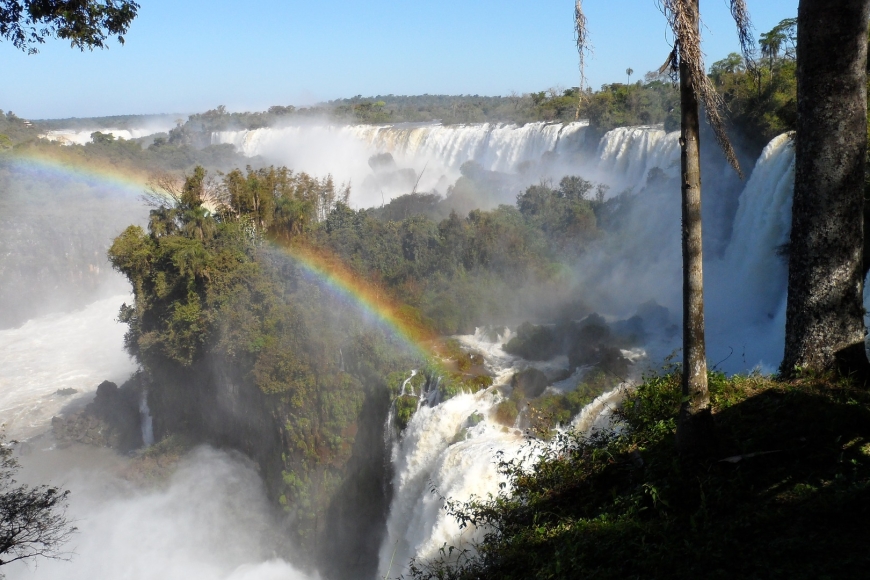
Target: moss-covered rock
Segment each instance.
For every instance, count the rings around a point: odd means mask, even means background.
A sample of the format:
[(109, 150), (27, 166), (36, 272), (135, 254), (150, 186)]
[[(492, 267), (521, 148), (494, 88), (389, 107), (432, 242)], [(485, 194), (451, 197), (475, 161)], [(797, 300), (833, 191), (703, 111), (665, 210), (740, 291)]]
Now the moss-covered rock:
[(541, 395), (549, 384), (548, 377), (541, 371), (533, 367), (530, 367), (513, 375), (510, 383), (512, 388), (511, 397), (512, 400), (521, 401), (535, 398)]

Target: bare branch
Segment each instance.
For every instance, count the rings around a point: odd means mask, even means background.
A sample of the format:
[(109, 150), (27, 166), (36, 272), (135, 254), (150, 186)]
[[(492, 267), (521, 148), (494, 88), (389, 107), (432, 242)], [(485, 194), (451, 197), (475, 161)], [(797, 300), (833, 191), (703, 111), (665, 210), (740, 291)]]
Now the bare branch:
[(19, 465), (12, 455), (12, 449), (5, 444), (0, 433), (0, 566), (19, 560), (40, 557), (59, 559), (66, 559), (71, 555), (62, 549), (64, 545), (76, 531), (67, 517), (66, 512), (69, 492), (47, 486), (30, 487), (25, 485), (16, 485), (14, 474)]
[(170, 172), (160, 171), (152, 174), (147, 183), (147, 189), (142, 198), (148, 206), (157, 208), (159, 207), (176, 206), (180, 203), (183, 184), (183, 179), (179, 176)]

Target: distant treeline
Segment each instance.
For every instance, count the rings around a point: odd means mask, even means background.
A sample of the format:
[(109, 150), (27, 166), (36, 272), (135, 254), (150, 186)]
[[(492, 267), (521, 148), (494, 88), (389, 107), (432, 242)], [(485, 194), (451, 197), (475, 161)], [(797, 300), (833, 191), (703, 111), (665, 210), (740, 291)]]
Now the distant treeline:
[(167, 113), (163, 114), (120, 115), (90, 118), (75, 118), (77, 117), (38, 120), (30, 120), (42, 130), (84, 130), (100, 128), (127, 129), (127, 130), (146, 127), (152, 125), (183, 122), (187, 115), (178, 113)]
[[(274, 106), (259, 112), (230, 112), (224, 106), (191, 115), (183, 122), (179, 116), (176, 127), (157, 141), (158, 145), (191, 146), (200, 149), (209, 146), (212, 131), (247, 130), (315, 121), (369, 124), (440, 122), (445, 125), (469, 123), (496, 122), (522, 124), (532, 122), (569, 122), (580, 119), (587, 119), (594, 134), (599, 136), (612, 129), (623, 126), (661, 124), (669, 131), (678, 129), (679, 103), (677, 86), (668, 76), (651, 72), (633, 84), (615, 83), (602, 85), (600, 89), (554, 88), (537, 92), (504, 96), (457, 95), (434, 95), (400, 96), (395, 95), (361, 96), (325, 102), (308, 107)], [(710, 66), (710, 77), (727, 104), (730, 129), (736, 136), (745, 138), (754, 156), (773, 136), (793, 129), (796, 117), (795, 51), (791, 48), (795, 32), (793, 20), (784, 20), (771, 31), (761, 35), (763, 42), (756, 66), (749, 66), (740, 55), (733, 53)], [(25, 122), (10, 112), (0, 116), (0, 148), (31, 140), (47, 130), (66, 128), (129, 128), (173, 117), (169, 115), (137, 115)]]
[(673, 111), (678, 105), (678, 94), (673, 84), (663, 79), (656, 78), (632, 85), (616, 83), (603, 86), (599, 91), (581, 91), (577, 88), (561, 89), (552, 88), (545, 91), (505, 96), (452, 95), (430, 95), (408, 96), (385, 95), (335, 100), (310, 107), (274, 106), (263, 112), (229, 112), (222, 106), (204, 113), (191, 115), (185, 125), (177, 129), (183, 134), (176, 137), (196, 141), (196, 134), (209, 134), (215, 131), (252, 129), (298, 123), (316, 119), (339, 123), (382, 124), (439, 122), (446, 125), (491, 122), (523, 124), (531, 122), (569, 122), (586, 118), (598, 135), (620, 126), (667, 123), (673, 126), (677, 118)]

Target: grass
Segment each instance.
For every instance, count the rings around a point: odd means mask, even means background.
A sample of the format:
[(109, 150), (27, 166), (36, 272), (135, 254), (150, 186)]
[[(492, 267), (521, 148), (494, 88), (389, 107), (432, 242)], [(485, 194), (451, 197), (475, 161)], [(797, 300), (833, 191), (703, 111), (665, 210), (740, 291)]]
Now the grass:
[(445, 547), (443, 558), (433, 562), (414, 562), (411, 575), (420, 578), (857, 578), (867, 577), (870, 557), (870, 391), (861, 386), (827, 376), (809, 376), (788, 382), (760, 375), (731, 377), (711, 372), (710, 381), (718, 439), (717, 453), (707, 460), (688, 462), (675, 454), (674, 435), (679, 399), (679, 375), (674, 372), (650, 378), (628, 397), (620, 417), (626, 428), (620, 435), (590, 440), (571, 435), (559, 436), (553, 450), (533, 465), (505, 461), (499, 465), (511, 480), (503, 495), (491, 500), (462, 504), (448, 503), (447, 509), (465, 525), (483, 526), (487, 533), (475, 552)]

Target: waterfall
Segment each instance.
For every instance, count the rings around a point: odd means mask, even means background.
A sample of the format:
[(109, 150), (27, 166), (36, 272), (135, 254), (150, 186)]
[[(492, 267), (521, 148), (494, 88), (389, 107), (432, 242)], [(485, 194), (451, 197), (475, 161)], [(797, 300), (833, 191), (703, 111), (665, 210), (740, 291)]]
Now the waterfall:
[[(502, 347), (511, 337), (509, 330), (491, 342), (479, 328), (474, 335), (457, 337), (464, 346), (483, 354), (487, 371), (495, 377), (494, 387), (474, 394), (461, 394), (438, 404), (430, 402), (419, 407), (401, 436), (390, 440), (393, 476), (393, 497), (387, 522), (387, 533), (379, 554), (379, 578), (395, 578), (405, 573), (411, 558), (424, 560), (438, 557), (443, 545), (467, 547), (481, 536), (481, 531), (472, 527), (460, 529), (458, 522), (443, 509), (443, 496), (455, 501), (467, 501), (473, 498), (482, 499), (497, 495), (506, 479), (498, 470), (498, 461), (522, 458), (533, 460), (544, 450), (545, 442), (530, 442), (519, 429), (502, 426), (492, 418), (493, 409), (503, 398), (499, 388), (508, 384), (514, 373), (529, 366), (528, 362), (506, 353)], [(574, 421), (572, 428), (584, 432), (608, 427), (610, 414), (626, 393), (622, 387), (596, 398)], [(564, 367), (568, 362), (563, 357), (549, 362), (537, 362), (535, 366), (546, 371)]]
[(732, 286), (738, 285), (745, 298), (744, 311), (753, 319), (772, 317), (784, 298), (787, 273), (786, 263), (776, 252), (788, 241), (791, 225), (791, 208), (794, 179), (794, 149), (792, 140), (786, 133), (775, 138), (765, 147), (740, 199), (733, 230), (733, 235), (722, 262)]
[[(611, 196), (629, 187), (637, 194), (633, 208), (622, 219), (622, 230), (593, 247), (574, 270), (580, 293), (590, 306), (611, 317), (628, 317), (647, 299), (669, 307), (678, 323), (681, 285), (679, 193), (672, 180), (679, 175), (679, 136), (656, 126), (619, 128), (604, 134), (596, 150), (587, 146), (587, 123), (552, 124), (540, 122), (521, 126), (491, 123), (447, 126), (437, 124), (357, 125), (351, 126), (311, 125), (214, 133), (212, 143), (231, 143), (246, 156), (257, 156), (318, 175), (333, 174), (338, 181), (353, 182), (355, 206), (374, 204), (409, 191), (398, 188), (382, 192), (363, 185), (373, 172), (367, 160), (376, 153), (391, 152), (398, 166), (422, 174), (420, 190), (436, 189), (441, 192), (458, 177), (461, 164), (473, 160), (486, 170), (517, 176), (517, 182), (572, 173), (611, 185)], [(379, 577), (396, 577), (406, 572), (409, 558), (435, 558), (444, 544), (457, 545), (479, 537), (480, 530), (462, 529), (442, 508), (441, 495), (461, 502), (498, 493), (504, 480), (497, 468), (498, 454), (506, 460), (542, 450), (528, 444), (518, 429), (500, 425), (491, 415), (512, 375), (529, 364), (504, 352), (502, 345), (512, 337), (507, 329), (497, 340), (489, 340), (484, 332), (458, 338), (464, 346), (483, 354), (496, 387), (473, 394), (461, 394), (446, 401), (424, 398), (403, 433), (395, 436), (391, 412), (386, 419), (386, 438), (394, 474), (386, 537), (379, 553)], [(708, 252), (705, 262), (708, 357), (712, 365), (735, 351), (720, 367), (728, 371), (744, 371), (757, 364), (770, 371), (779, 363), (783, 345), (787, 266), (777, 251), (789, 238), (795, 151), (790, 137), (782, 134), (764, 148), (745, 186), (740, 186), (739, 202), (721, 253)], [(116, 297), (76, 312), (33, 320), (18, 328), (0, 331), (0, 419), (10, 425), (10, 435), (22, 437), (41, 426), (66, 403), (58, 389), (88, 390), (106, 377), (119, 382), (134, 369), (121, 348), (124, 327), (113, 321), (122, 297)], [(584, 431), (604, 427), (625, 391), (616, 389), (597, 398), (573, 419), (572, 428)], [(143, 442), (153, 443), (153, 428), (145, 393), (140, 402)], [(654, 361), (679, 346), (679, 334), (660, 340), (649, 350)], [(724, 170), (718, 167), (706, 168), (705, 205)], [(656, 167), (670, 180), (660, 189), (649, 184), (647, 178)], [(539, 368), (567, 366), (565, 360), (535, 365)], [(409, 394), (410, 377), (401, 385), (401, 394)]]
[[(528, 445), (517, 429), (504, 428), (489, 416), (502, 397), (496, 388), (484, 392), (460, 395), (436, 406), (421, 406), (400, 438), (392, 441), (393, 487), (394, 495), (389, 515), (387, 535), (380, 552), (380, 577), (396, 577), (405, 572), (409, 558), (436, 558), (443, 544), (468, 546), (481, 533), (473, 528), (463, 530), (443, 509), (442, 495), (458, 502), (498, 494), (503, 479), (497, 469), (498, 453), (507, 460), (527, 453), (533, 458), (541, 450)], [(741, 195), (730, 244), (721, 258), (708, 258), (708, 337), (713, 354), (735, 344), (742, 347), (750, 358), (743, 363), (738, 355), (732, 362), (740, 370), (761, 360), (771, 368), (781, 355), (786, 268), (776, 249), (787, 240), (790, 224), (790, 208), (794, 169), (792, 140), (784, 134), (773, 140), (763, 151)], [(600, 172), (617, 173), (616, 177), (642, 191), (650, 168), (659, 167), (674, 176), (674, 163), (679, 161), (679, 147), (675, 136), (654, 127), (618, 129), (604, 136), (598, 151)], [(673, 302), (679, 304), (679, 245), (659, 255), (656, 260), (644, 261), (643, 254), (661, 247), (662, 226), (679, 234), (678, 217), (663, 213), (670, 220), (651, 229), (631, 228), (633, 252), (642, 253), (640, 259), (629, 260), (634, 270), (625, 277), (635, 276), (642, 286), (655, 285), (665, 264), (674, 264)], [(496, 385), (504, 385), (525, 363), (500, 348), (509, 335), (491, 343), (480, 333), (460, 339), (465, 346), (483, 353)], [(609, 426), (609, 416), (624, 395), (625, 386), (598, 397), (574, 418), (571, 427), (584, 432)], [(650, 193), (639, 211), (644, 221), (654, 220), (663, 207), (678, 206), (679, 196)], [(626, 285), (604, 284), (612, 291)]]
[(485, 392), (476, 394), (462, 394), (433, 407), (423, 406), (415, 413), (399, 441), (394, 443), (392, 461), (395, 472), (393, 483), (393, 498), (387, 523), (387, 535), (381, 549), (379, 577), (394, 578), (407, 571), (407, 565), (412, 556), (424, 559), (435, 557), (443, 544), (456, 545), (466, 542), (476, 533), (472, 530), (461, 531), (457, 522), (442, 509), (443, 504), (438, 494), (460, 501), (467, 500), (473, 495), (484, 498), (490, 493), (497, 493), (502, 479), (496, 469), (498, 450), (510, 457), (519, 452), (525, 442), (518, 431), (504, 428), (486, 419), (472, 426), (474, 416), (486, 416), (499, 398), (495, 393)]
[(48, 131), (40, 137), (50, 141), (56, 141), (64, 145), (84, 145), (92, 142), (91, 133), (98, 131), (104, 134), (110, 134), (119, 139), (131, 140), (169, 131), (176, 126), (173, 122), (163, 121), (146, 127), (142, 127), (126, 129), (111, 128), (89, 129), (70, 129), (54, 130)]
[(154, 444), (153, 423), (153, 419), (151, 415), (147, 400), (147, 391), (143, 391), (139, 408), (141, 424), (142, 439), (145, 447), (148, 447)]
[(710, 321), (714, 342), (732, 341), (731, 347), (743, 349), (748, 346), (753, 360), (745, 361), (751, 365), (761, 360), (771, 368), (779, 362), (784, 341), (785, 305), (787, 278), (787, 263), (779, 251), (788, 241), (791, 225), (791, 207), (794, 178), (794, 148), (791, 138), (784, 134), (775, 138), (765, 147), (741, 196), (730, 243), (722, 259), (710, 264), (710, 281), (708, 294)]
[(216, 132), (212, 136), (212, 144), (231, 143), (246, 156), (271, 156), (282, 152), (293, 153), (299, 144), (315, 142), (314, 146), (358, 143), (366, 154), (389, 152), (398, 160), (409, 161), (420, 159), (435, 161), (445, 168), (458, 169), (464, 162), (474, 160), (489, 171), (513, 172), (520, 162), (539, 159), (547, 152), (568, 155), (578, 154), (584, 144), (586, 121), (566, 124), (539, 122), (522, 125), (490, 123), (450, 126), (435, 124), (403, 124), (379, 126), (365, 125), (318, 125), (265, 128), (247, 131)]
[[(419, 191), (437, 190), (441, 193), (460, 176), (459, 169), (466, 161), (476, 161), (484, 170), (515, 174), (530, 167), (558, 161), (561, 165), (578, 163), (583, 154), (588, 123), (581, 121), (566, 124), (539, 122), (521, 125), (490, 123), (448, 126), (438, 124), (354, 125), (307, 125), (212, 133), (212, 144), (231, 144), (247, 157), (261, 156), (271, 161), (284, 164), (294, 169), (322, 175), (330, 173), (339, 181), (354, 184), (351, 202), (358, 206), (378, 205), (398, 195), (409, 193), (413, 184), (384, 185), (372, 183), (373, 172), (367, 161), (371, 156), (380, 153), (391, 153), (399, 168), (412, 168), (420, 178)], [(538, 171), (528, 176), (529, 182), (537, 181), (543, 174)]]
[(662, 169), (668, 176), (675, 177), (679, 174), (680, 153), (679, 132), (666, 133), (661, 126), (621, 127), (610, 131), (602, 137), (598, 149), (598, 161), (595, 178), (608, 183), (618, 190), (628, 187), (638, 189), (642, 188), (650, 170), (656, 167)]

